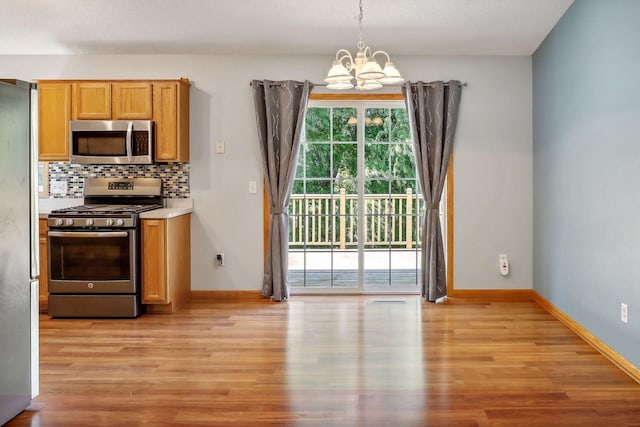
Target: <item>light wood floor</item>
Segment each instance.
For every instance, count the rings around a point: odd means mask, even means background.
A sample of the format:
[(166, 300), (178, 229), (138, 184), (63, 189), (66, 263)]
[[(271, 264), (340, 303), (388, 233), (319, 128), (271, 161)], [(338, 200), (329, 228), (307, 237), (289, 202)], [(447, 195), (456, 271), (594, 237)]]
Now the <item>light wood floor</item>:
[(272, 303), (261, 300), (237, 302), (195, 301), (172, 315), (149, 315), (127, 320), (41, 319), (41, 394), (35, 401), (35, 410), (25, 411), (7, 426), (215, 426), (220, 425), (277, 426), (607, 426), (640, 426), (640, 385), (633, 381), (534, 302), (508, 302), (486, 303), (453, 300), (437, 305), (422, 302), (419, 297), (351, 296), (337, 297), (297, 296), (287, 303)]

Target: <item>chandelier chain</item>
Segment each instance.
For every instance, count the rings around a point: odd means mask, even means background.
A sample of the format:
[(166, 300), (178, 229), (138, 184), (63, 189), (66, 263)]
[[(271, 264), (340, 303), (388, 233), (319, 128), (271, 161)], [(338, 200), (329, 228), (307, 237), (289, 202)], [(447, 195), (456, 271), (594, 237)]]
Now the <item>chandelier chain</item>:
[(359, 14), (357, 18), (358, 20), (359, 36), (359, 40), (357, 44), (357, 48), (360, 50), (364, 49), (365, 45), (363, 41), (362, 32), (363, 26), (362, 22), (363, 18), (363, 5), (362, 0), (359, 0)]

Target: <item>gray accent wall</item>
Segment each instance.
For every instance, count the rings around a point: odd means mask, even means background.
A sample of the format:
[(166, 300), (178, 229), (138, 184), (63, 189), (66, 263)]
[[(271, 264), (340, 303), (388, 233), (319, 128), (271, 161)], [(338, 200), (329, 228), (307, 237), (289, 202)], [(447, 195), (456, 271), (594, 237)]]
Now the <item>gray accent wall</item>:
[[(640, 27), (640, 0), (576, 0), (533, 56), (533, 287), (537, 292), (636, 366), (640, 366)], [(621, 302), (629, 305), (629, 324), (622, 323), (620, 314)]]

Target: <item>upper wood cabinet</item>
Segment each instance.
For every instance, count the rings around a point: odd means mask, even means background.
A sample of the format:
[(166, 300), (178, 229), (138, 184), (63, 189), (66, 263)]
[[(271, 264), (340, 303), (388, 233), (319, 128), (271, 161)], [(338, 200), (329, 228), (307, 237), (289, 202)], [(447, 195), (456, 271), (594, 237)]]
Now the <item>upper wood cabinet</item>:
[(42, 161), (68, 161), (69, 157), (69, 121), (71, 120), (72, 106), (72, 84), (68, 82), (38, 82), (38, 109), (39, 131), (39, 159)]
[(111, 113), (111, 84), (107, 82), (73, 82), (73, 120), (109, 120), (112, 118)]
[(112, 120), (150, 120), (153, 118), (152, 109), (152, 84), (149, 82), (118, 82), (112, 84)]
[(153, 118), (155, 122), (155, 160), (159, 162), (168, 162), (189, 161), (189, 82), (183, 79), (175, 82), (153, 82)]
[(73, 116), (75, 120), (149, 120), (153, 119), (152, 108), (152, 82), (73, 82)]
[(158, 162), (189, 162), (189, 92), (190, 84), (188, 79), (170, 80), (68, 81), (39, 81), (40, 161), (69, 161), (69, 120), (153, 120), (155, 137), (154, 160)]

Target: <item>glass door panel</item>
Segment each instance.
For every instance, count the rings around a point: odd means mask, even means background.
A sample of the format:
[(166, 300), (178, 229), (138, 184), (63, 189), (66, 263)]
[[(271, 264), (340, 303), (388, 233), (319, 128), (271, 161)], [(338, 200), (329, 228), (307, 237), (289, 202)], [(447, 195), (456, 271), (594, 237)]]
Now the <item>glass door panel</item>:
[(363, 289), (371, 291), (389, 291), (414, 292), (418, 290), (416, 255), (417, 248), (415, 223), (420, 213), (415, 203), (418, 187), (416, 179), (415, 165), (407, 116), (404, 108), (365, 108), (364, 166), (365, 172), (364, 196), (366, 206), (364, 214), (368, 229), (367, 242), (364, 249), (365, 267)]
[(345, 249), (333, 252), (333, 281), (332, 286), (338, 288), (349, 288), (353, 289), (358, 287), (358, 253), (357, 249)]
[(301, 148), (289, 210), (290, 220), (289, 280), (293, 290), (330, 291), (391, 291), (418, 292), (419, 220), (422, 206), (418, 204), (419, 194), (407, 115), (402, 102), (366, 106), (363, 102), (352, 106), (336, 106), (325, 102), (309, 107), (305, 121), (305, 136)]

